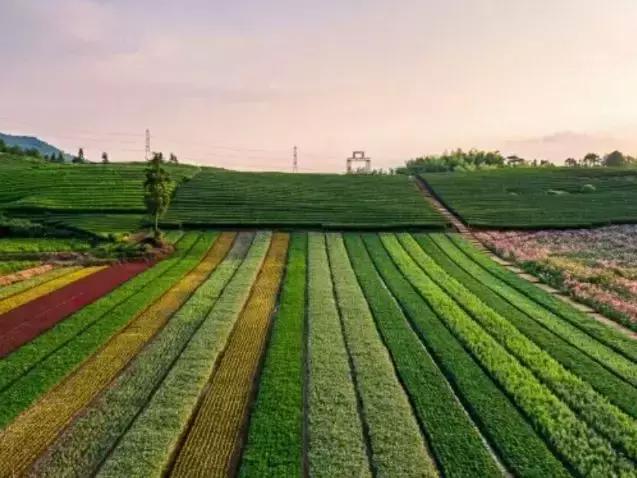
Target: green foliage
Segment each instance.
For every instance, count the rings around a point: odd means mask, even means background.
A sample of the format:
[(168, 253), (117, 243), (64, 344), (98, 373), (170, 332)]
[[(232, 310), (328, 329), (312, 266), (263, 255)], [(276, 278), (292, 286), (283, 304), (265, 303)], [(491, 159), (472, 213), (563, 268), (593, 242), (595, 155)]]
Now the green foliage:
[[(629, 458), (635, 459), (637, 455), (637, 422), (609, 403), (606, 398), (594, 391), (590, 385), (569, 372), (544, 350), (526, 337), (508, 321), (446, 272), (418, 246), (417, 242), (408, 234), (400, 234), (399, 239), (403, 247), (434, 282), (451, 297), (487, 332), (514, 357), (537, 377), (550, 390), (581, 417), (589, 426), (608, 438), (614, 445), (623, 450)], [(632, 367), (636, 373), (637, 368)]]
[[(502, 282), (479, 267), (473, 267), (475, 264), (442, 235), (418, 235), (417, 240), (424, 251), (435, 260), (437, 264), (455, 279), (462, 284), (500, 315), (508, 320), (527, 337), (549, 353), (569, 370), (590, 384), (613, 403), (637, 419), (637, 389), (617, 376), (590, 356), (538, 323), (525, 313), (516, 298), (500, 295), (490, 288)], [(539, 304), (535, 308), (540, 314), (544, 311)]]
[(537, 287), (500, 266), (478, 251), (460, 237), (455, 235), (448, 236), (460, 250), (482, 267), (493, 275), (566, 321), (583, 331), (590, 336), (633, 361), (637, 363), (637, 344), (635, 340), (610, 327), (604, 325), (589, 317), (585, 314), (576, 310), (551, 294)]
[(378, 333), (366, 299), (357, 281), (340, 234), (332, 233), (327, 235), (328, 253), (337, 303), (339, 309), (345, 342), (351, 361), (356, 386), (369, 439), (371, 452), (371, 465), (379, 476), (433, 477), (438, 475), (433, 460), (428, 454), (417, 423), (406, 395), (395, 374), (392, 361)]
[(257, 476), (302, 476), (302, 462), (303, 392), (304, 372), (303, 363), (307, 260), (307, 233), (294, 233), (290, 242), (286, 274), (281, 295), (279, 310), (273, 321), (272, 332), (260, 381), (257, 398), (251, 418), (246, 447), (243, 452), (239, 476), (246, 478)]
[(324, 234), (311, 232), (309, 238), (308, 271), (309, 275), (308, 292), (308, 359), (309, 369), (308, 402), (309, 447), (308, 454), (310, 474), (314, 477), (353, 476), (359, 477), (372, 476), (367, 454), (362, 421), (357, 409), (357, 400), (345, 342), (342, 333), (338, 310), (335, 300)]
[(31, 252), (35, 253), (54, 252), (76, 251), (80, 252), (90, 250), (94, 246), (88, 241), (80, 239), (66, 238), (0, 238), (0, 255), (10, 253), (24, 253)]
[[(587, 227), (612, 223), (627, 223), (637, 221), (637, 170), (600, 168), (507, 168), (502, 170), (477, 172), (470, 174), (428, 174), (423, 177), (437, 196), (467, 224), (478, 227), (527, 228), (572, 227)], [(595, 194), (581, 194), (582, 186), (593, 185), (596, 189)]]
[(634, 471), (633, 465), (614, 450), (610, 443), (579, 419), (576, 414), (554, 395), (534, 376), (532, 372), (515, 359), (492, 337), (473, 321), (469, 315), (426, 274), (418, 266), (402, 247), (394, 236), (384, 235), (383, 242), (401, 270), (453, 332), (507, 392), (541, 432), (578, 473), (585, 475), (611, 476)]
[(144, 191), (144, 199), (148, 213), (153, 219), (153, 230), (156, 241), (160, 239), (159, 218), (164, 215), (169, 206), (174, 185), (167, 170), (162, 167), (162, 158), (161, 153), (154, 153), (145, 174)]
[[(186, 426), (218, 356), (247, 297), (269, 243), (269, 234), (262, 233), (246, 256), (254, 235), (246, 233), (238, 242), (229, 256), (194, 293), (158, 334), (103, 393), (65, 433), (50, 451), (49, 456), (39, 464), (38, 476), (58, 476), (66, 469), (81, 469), (95, 474), (99, 466), (99, 476), (159, 476), (165, 468), (182, 432)], [(141, 453), (147, 459), (139, 460)]]
[(26, 269), (33, 267), (40, 263), (33, 261), (0, 261), (0, 276), (9, 274)]
[(594, 185), (589, 183), (590, 184), (585, 184), (581, 186), (580, 191), (582, 193), (592, 193), (596, 191), (597, 189)]
[[(432, 172), (472, 171), (483, 169), (501, 168), (507, 165), (516, 165), (519, 161), (513, 161), (513, 155), (506, 163), (504, 157), (497, 151), (490, 152), (473, 149), (465, 152), (461, 148), (450, 152), (446, 152), (441, 155), (429, 155), (410, 160), (406, 162), (405, 166), (396, 169), (397, 174), (417, 175)], [(520, 160), (521, 158), (514, 157)]]
[(79, 311), (0, 361), (0, 396), (3, 406), (0, 410), (0, 428), (56, 384), (111, 337), (124, 327), (139, 313), (159, 298), (200, 262), (210, 244), (196, 233), (188, 233), (180, 243), (176, 254), (127, 282), (106, 296)]
[[(408, 317), (423, 344), (411, 344), (411, 330), (399, 333), (401, 321), (388, 317), (384, 324), (379, 320), (383, 315), (376, 313), (379, 326), (391, 351), (402, 378), (411, 396), (415, 409), (428, 435), (433, 450), (449, 476), (481, 476), (500, 475), (475, 430), (471, 418), (508, 468), (521, 476), (569, 476), (564, 468), (534, 431), (526, 419), (444, 324), (402, 274), (392, 260), (378, 236), (366, 235), (364, 239), (378, 273)], [(366, 292), (371, 304), (382, 302), (386, 309), (392, 302), (391, 297), (381, 300), (382, 282), (375, 290)], [(350, 254), (358, 273), (356, 248), (351, 247)], [(441, 371), (452, 386), (456, 397), (440, 375)], [(366, 275), (359, 274), (359, 279), (364, 285)], [(430, 353), (440, 369), (431, 363)], [(397, 335), (392, 341), (389, 334), (393, 331)], [(469, 414), (463, 412), (460, 402)]]
[(415, 183), (403, 176), (263, 173), (247, 173), (211, 169), (206, 168), (192, 179), (178, 188), (170, 209), (163, 223), (167, 225), (199, 225), (203, 226), (236, 225), (246, 225), (266, 227), (283, 226), (338, 228), (358, 228), (441, 227), (445, 221), (424, 201)]

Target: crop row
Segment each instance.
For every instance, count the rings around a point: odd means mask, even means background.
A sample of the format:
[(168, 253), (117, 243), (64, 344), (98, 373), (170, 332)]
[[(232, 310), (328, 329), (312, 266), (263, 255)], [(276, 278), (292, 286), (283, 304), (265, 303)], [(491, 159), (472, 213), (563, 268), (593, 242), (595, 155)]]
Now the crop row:
[(62, 288), (72, 283), (106, 268), (103, 266), (88, 267), (80, 268), (73, 271), (27, 290), (21, 293), (13, 295), (0, 301), (0, 320), (3, 320), (2, 314), (5, 314), (10, 311), (26, 304), (36, 299), (44, 296), (54, 291)]
[(258, 392), (250, 419), (250, 425), (246, 445), (242, 455), (239, 476), (246, 478), (254, 476), (302, 476), (303, 432), (303, 394), (304, 372), (303, 366), (307, 261), (307, 235), (303, 233), (293, 233), (289, 244), (285, 278), (280, 299), (279, 311), (273, 321), (270, 341), (260, 379)]
[(403, 247), (434, 282), (460, 305), (484, 330), (539, 378), (545, 386), (549, 389), (573, 410), (577, 411), (582, 419), (612, 442), (624, 450), (628, 457), (633, 458), (637, 457), (637, 423), (614, 406), (608, 402), (606, 398), (594, 391), (591, 386), (568, 371), (545, 351), (526, 337), (509, 322), (445, 272), (423, 251), (409, 234), (400, 234), (399, 239)]
[[(129, 433), (134, 432), (144, 420), (148, 410), (145, 405), (151, 397), (163, 396), (165, 385), (160, 385), (175, 362), (208, 315), (227, 283), (243, 260), (252, 240), (252, 235), (247, 233), (239, 237), (229, 254), (235, 234), (224, 232), (214, 244), (211, 253), (218, 265), (209, 277), (171, 318), (168, 322), (106, 390), (84, 410), (83, 414), (68, 427), (64, 433), (30, 472), (37, 476), (58, 476), (70, 470), (93, 474), (119, 439), (120, 448), (130, 443)], [(157, 442), (161, 428), (151, 435)], [(153, 445), (149, 450), (159, 450)], [(147, 436), (144, 445), (149, 445)]]
[(607, 476), (622, 473), (633, 469), (632, 464), (614, 450), (609, 442), (580, 420), (574, 412), (560, 400), (527, 369), (510, 355), (505, 348), (501, 345), (483, 329), (416, 264), (394, 236), (383, 235), (383, 242), (401, 270), (418, 291), (426, 298), (438, 315), (501, 385), (514, 399), (564, 458), (581, 474), (598, 474)]
[(445, 240), (445, 236), (419, 235), (417, 239), (418, 243), (429, 256), (450, 275), (486, 303), (499, 314), (507, 319), (520, 331), (572, 372), (590, 384), (596, 390), (633, 417), (637, 418), (637, 389), (619, 377), (599, 363), (532, 319), (518, 308), (516, 302), (508, 302), (487, 286), (494, 278), (476, 273), (466, 265), (467, 258), (462, 253), (459, 258), (454, 252), (459, 252), (449, 243), (440, 248), (437, 243)]
[(103, 298), (81, 310), (0, 361), (0, 396), (3, 406), (0, 410), (0, 427), (5, 425), (39, 397), (58, 383), (70, 372), (92, 354), (104, 343), (157, 300), (201, 260), (207, 248), (206, 241), (201, 239), (198, 233), (187, 234), (177, 245), (177, 251), (173, 256), (131, 280)]
[(519, 277), (514, 273), (503, 268), (479, 252), (460, 237), (455, 235), (448, 235), (449, 239), (463, 252), (475, 262), (503, 282), (522, 293), (551, 312), (575, 326), (600, 342), (622, 354), (637, 364), (637, 346), (632, 338), (627, 337), (619, 331), (591, 319), (585, 314), (575, 309), (554, 296)]
[(334, 294), (324, 235), (319, 233), (310, 233), (308, 257), (308, 359), (309, 377), (307, 386), (308, 392), (308, 417), (309, 437), (308, 450), (309, 472), (313, 477), (352, 476), (372, 476), (367, 456), (363, 425), (358, 411), (356, 394)]
[(29, 302), (0, 316), (0, 356), (4, 356), (23, 345), (90, 303), (94, 302), (128, 280), (142, 272), (152, 265), (150, 262), (134, 262), (114, 264), (98, 270), (67, 285)]
[(79, 269), (79, 266), (73, 266), (71, 267), (64, 267), (54, 268), (41, 274), (35, 276), (0, 288), (0, 300), (3, 300), (14, 295), (18, 294), (71, 272)]
[[(357, 240), (348, 236), (348, 245), (360, 278), (379, 283), (374, 289), (381, 292), (385, 286), (390, 294), (385, 303), (391, 303), (392, 294), (409, 321), (384, 319), (380, 312), (376, 314), (377, 321), (400, 368), (423, 427), (430, 436), (430, 444), (446, 475), (471, 476), (497, 476), (501, 474), (484, 445), (472, 419), (507, 468), (519, 476), (568, 476), (567, 472), (519, 411), (475, 359), (471, 356), (399, 270), (377, 235), (365, 235), (364, 241), (373, 262), (371, 266)], [(380, 301), (370, 291), (367, 296), (371, 303)], [(375, 278), (371, 271), (374, 266), (382, 279)], [(470, 417), (464, 413), (463, 406), (469, 413)], [(422, 343), (418, 343), (414, 338), (419, 338)]]
[(210, 380), (210, 384), (176, 461), (171, 476), (195, 477), (224, 477), (234, 475), (234, 460), (240, 451), (251, 396), (261, 357), (265, 346), (272, 313), (276, 304), (278, 292), (285, 265), (289, 236), (284, 233), (275, 233), (267, 256), (253, 286), (248, 300), (236, 323), (220, 361)]
[[(162, 476), (166, 472), (186, 430), (208, 379), (236, 320), (248, 296), (252, 281), (256, 275), (267, 251), (269, 235), (258, 234), (249, 250), (251, 235), (242, 232), (238, 237), (229, 255), (219, 267), (205, 287), (202, 298), (207, 306), (213, 308), (197, 322), (199, 327), (185, 347), (166, 376), (140, 414), (121, 438), (117, 446), (98, 471), (100, 476)], [(145, 460), (138, 460), (141, 455)]]
[(340, 234), (327, 234), (328, 253), (336, 297), (341, 319), (344, 338), (350, 358), (357, 391), (360, 398), (362, 414), (370, 444), (372, 468), (381, 476), (437, 476), (435, 466), (426, 449), (424, 441), (406, 395), (397, 378), (389, 355), (378, 333), (364, 295), (358, 284)]
[(504, 283), (497, 278), (492, 276), (478, 265), (470, 260), (459, 251), (445, 238), (436, 236), (434, 240), (446, 251), (462, 263), (473, 276), (479, 278), (491, 289), (505, 299), (516, 304), (527, 316), (562, 338), (634, 385), (637, 385), (637, 365), (627, 358), (619, 354), (568, 322), (542, 307), (523, 294)]
[[(16, 261), (4, 261), (0, 262), (0, 290), (6, 285), (18, 281), (19, 273), (36, 267), (39, 263), (37, 261), (20, 260)], [(50, 270), (51, 266), (47, 264), (48, 270)]]
[[(111, 381), (129, 361), (163, 326), (170, 317), (189, 297), (210, 273), (216, 264), (216, 257), (207, 256), (185, 277), (157, 301), (131, 321), (125, 329), (113, 338), (69, 377), (39, 400), (35, 405), (23, 413), (3, 431), (0, 437), (0, 474), (20, 473), (33, 462), (77, 412), (89, 403), (101, 389)], [(205, 252), (210, 246), (215, 234), (207, 234), (202, 242)]]

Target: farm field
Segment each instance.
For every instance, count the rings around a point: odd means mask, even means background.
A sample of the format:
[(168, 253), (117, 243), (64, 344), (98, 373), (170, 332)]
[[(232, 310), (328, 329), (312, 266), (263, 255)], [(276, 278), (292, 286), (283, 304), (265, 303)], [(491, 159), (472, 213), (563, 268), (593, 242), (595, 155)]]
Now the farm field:
[(563, 291), (579, 301), (632, 329), (637, 331), (637, 225), (622, 225), (589, 230), (484, 232), (476, 234), (480, 240), (498, 254), (515, 262), (528, 272), (538, 276), (541, 280)]
[(204, 168), (191, 180), (185, 183), (178, 189), (170, 209), (164, 220), (165, 225), (209, 226), (305, 227), (344, 228), (441, 228), (444, 224), (443, 219), (424, 201), (414, 182), (404, 176), (387, 176), (316, 174), (247, 173)]
[(621, 169), (603, 168), (505, 168), (505, 169), (464, 173), (445, 173), (425, 174), (423, 178), (441, 201), (468, 225), (481, 228), (515, 228), (530, 229), (598, 226), (637, 222), (637, 169), (625, 168)]
[[(111, 291), (40, 332), (0, 360), (0, 477), (27, 476), (159, 477), (164, 476), (383, 476), (426, 477), (449, 476), (637, 476), (637, 341), (554, 298), (551, 294), (516, 277), (455, 234), (390, 232), (272, 232), (265, 230), (234, 232), (190, 231), (176, 238), (176, 252), (168, 258), (150, 265)], [(48, 282), (31, 280), (34, 289)], [(29, 293), (29, 286), (10, 295)]]

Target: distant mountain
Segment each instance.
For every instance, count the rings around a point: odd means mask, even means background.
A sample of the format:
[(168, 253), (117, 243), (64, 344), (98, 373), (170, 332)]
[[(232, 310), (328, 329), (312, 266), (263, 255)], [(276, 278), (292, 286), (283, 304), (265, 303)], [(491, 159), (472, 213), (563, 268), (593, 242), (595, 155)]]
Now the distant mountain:
[(68, 161), (72, 157), (61, 150), (51, 145), (50, 144), (35, 137), (27, 136), (19, 136), (0, 133), (0, 139), (8, 146), (17, 146), (23, 149), (35, 149), (43, 155), (48, 156), (52, 154), (56, 155), (61, 152)]

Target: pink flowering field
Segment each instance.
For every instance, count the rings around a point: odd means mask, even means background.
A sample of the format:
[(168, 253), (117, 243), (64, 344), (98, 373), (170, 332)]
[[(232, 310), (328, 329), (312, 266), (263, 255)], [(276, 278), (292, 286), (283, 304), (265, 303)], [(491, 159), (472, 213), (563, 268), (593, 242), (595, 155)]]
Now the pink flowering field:
[(481, 232), (476, 234), (480, 240), (502, 257), (516, 262), (526, 270), (536, 275), (546, 282), (566, 292), (576, 299), (591, 306), (598, 311), (632, 328), (637, 330), (637, 225), (624, 225), (589, 229), (526, 231), (501, 231)]

